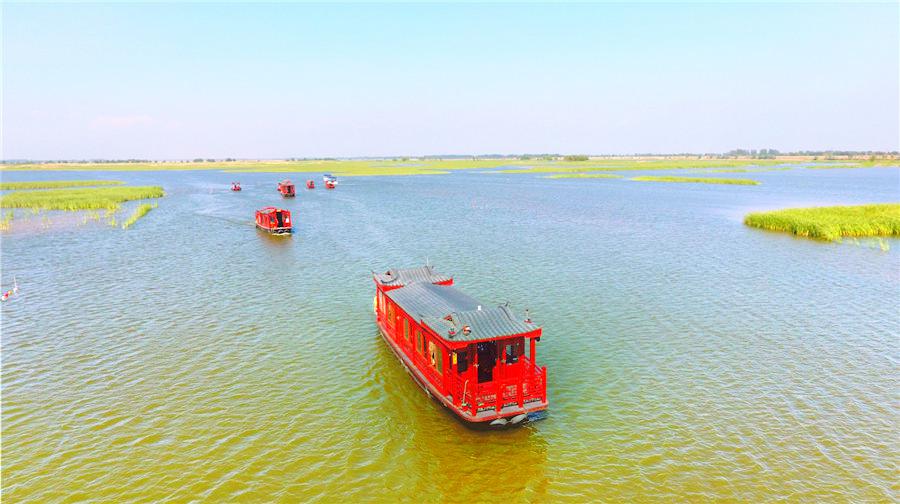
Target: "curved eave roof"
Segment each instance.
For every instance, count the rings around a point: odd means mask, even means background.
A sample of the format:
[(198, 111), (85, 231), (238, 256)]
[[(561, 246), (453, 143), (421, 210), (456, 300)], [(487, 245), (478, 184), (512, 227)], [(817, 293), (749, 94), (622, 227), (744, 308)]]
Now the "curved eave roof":
[[(525, 321), (525, 317), (517, 314), (508, 306), (485, 307), (473, 298), (451, 286), (435, 285), (431, 283), (419, 282), (385, 293), (408, 314), (449, 342), (465, 342), (486, 340), (528, 333), (541, 329), (538, 325)], [(463, 332), (463, 326), (468, 326), (472, 330), (467, 334)]]
[(381, 274), (375, 273), (375, 278), (380, 284), (390, 286), (398, 286), (409, 285), (416, 282), (421, 282), (434, 283), (450, 281), (452, 277), (435, 272), (433, 266), (424, 266), (415, 268), (393, 269)]

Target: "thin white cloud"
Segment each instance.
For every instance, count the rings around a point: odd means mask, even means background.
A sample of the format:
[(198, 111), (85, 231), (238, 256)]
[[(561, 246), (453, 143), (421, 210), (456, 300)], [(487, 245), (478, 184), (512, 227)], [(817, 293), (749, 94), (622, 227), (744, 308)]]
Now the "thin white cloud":
[(153, 118), (147, 115), (123, 115), (119, 116), (106, 115), (96, 117), (91, 121), (90, 126), (96, 129), (125, 129), (143, 125), (148, 125), (153, 123)]

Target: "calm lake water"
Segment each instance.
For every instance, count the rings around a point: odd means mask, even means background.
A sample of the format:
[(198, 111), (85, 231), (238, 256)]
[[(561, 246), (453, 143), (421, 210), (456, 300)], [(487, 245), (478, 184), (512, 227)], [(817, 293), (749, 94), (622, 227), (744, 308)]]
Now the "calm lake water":
[[(535, 176), (461, 172), (443, 176), (344, 178), (336, 191), (298, 189), (296, 200), (281, 200), (274, 188), (283, 174), (226, 174), (215, 172), (3, 173), (4, 180), (110, 178), (164, 186), (169, 196), (128, 232), (101, 224), (65, 229), (15, 231), (2, 237), (2, 287), (17, 279), (22, 292), (2, 307), (2, 493), (8, 502), (100, 501), (325, 501), (508, 502), (699, 500), (897, 501), (898, 495), (898, 348), (900, 340), (900, 240), (888, 240), (889, 252), (869, 243), (828, 244), (747, 228), (740, 221), (747, 211), (794, 206), (900, 201), (898, 169), (798, 170), (752, 174), (761, 187), (644, 183), (621, 180), (548, 180)], [(550, 409), (547, 419), (514, 430), (470, 431), (419, 390), (379, 338), (373, 318), (371, 270), (420, 265), (427, 261), (456, 276), (457, 285), (480, 299), (528, 308), (545, 330), (537, 358), (548, 370)], [(253, 229), (253, 210), (272, 203), (292, 209), (299, 230), (290, 238), (271, 238)], [(227, 190), (232, 179), (244, 182), (241, 194)]]

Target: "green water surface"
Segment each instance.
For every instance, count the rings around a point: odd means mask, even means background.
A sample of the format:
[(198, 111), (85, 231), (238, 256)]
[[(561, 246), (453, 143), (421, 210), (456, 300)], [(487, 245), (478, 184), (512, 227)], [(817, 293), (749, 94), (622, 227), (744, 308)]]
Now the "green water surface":
[[(16, 228), (2, 236), (2, 288), (17, 278), (21, 294), (2, 305), (2, 496), (7, 502), (130, 501), (430, 502), (745, 501), (896, 501), (898, 497), (898, 336), (900, 332), (900, 241), (891, 238), (889, 251), (864, 243), (824, 243), (743, 227), (746, 212), (794, 206), (900, 201), (897, 169), (797, 170), (753, 173), (760, 186), (649, 184), (620, 179), (550, 180), (531, 175), (459, 173), (443, 176), (345, 178), (336, 191), (300, 189), (295, 200), (281, 200), (274, 187), (283, 174), (241, 174), (242, 193), (228, 191), (233, 175), (214, 172), (128, 172), (113, 175), (132, 184), (162, 184), (168, 195), (129, 231), (100, 224), (58, 229)], [(545, 327), (537, 360), (548, 367), (549, 416), (517, 429), (488, 432), (469, 430), (418, 389), (378, 336), (373, 317), (371, 271), (426, 263), (456, 276), (458, 286), (486, 303), (511, 301)], [(297, 233), (289, 238), (270, 238), (252, 228), (253, 210), (273, 203), (293, 210)], [(4, 173), (4, 180), (103, 178), (107, 173)]]

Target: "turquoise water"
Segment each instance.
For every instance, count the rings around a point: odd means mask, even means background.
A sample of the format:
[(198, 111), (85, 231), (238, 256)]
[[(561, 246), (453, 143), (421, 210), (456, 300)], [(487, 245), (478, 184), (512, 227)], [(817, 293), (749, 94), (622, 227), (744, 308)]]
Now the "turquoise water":
[[(16, 226), (2, 237), (3, 288), (16, 277), (22, 292), (2, 307), (3, 496), (13, 502), (67, 500), (384, 501), (776, 500), (897, 500), (900, 240), (888, 239), (888, 252), (871, 242), (830, 244), (747, 228), (740, 221), (748, 211), (786, 207), (900, 201), (900, 173), (897, 169), (797, 170), (750, 173), (762, 186), (643, 183), (623, 179), (549, 180), (534, 176), (458, 172), (442, 176), (344, 178), (336, 191), (299, 189), (296, 200), (281, 200), (274, 188), (284, 174), (225, 174), (213, 172), (3, 173), (4, 180), (109, 178), (164, 186), (169, 196), (129, 231), (104, 225)], [(456, 277), (457, 285), (480, 299), (528, 308), (544, 329), (537, 360), (548, 367), (549, 416), (541, 422), (502, 432), (470, 431), (419, 390), (376, 334), (369, 271), (424, 264), (426, 260)], [(268, 237), (252, 228), (253, 211), (272, 203), (291, 209), (298, 229), (290, 238)], [(228, 191), (232, 179), (241, 179), (244, 192)]]

